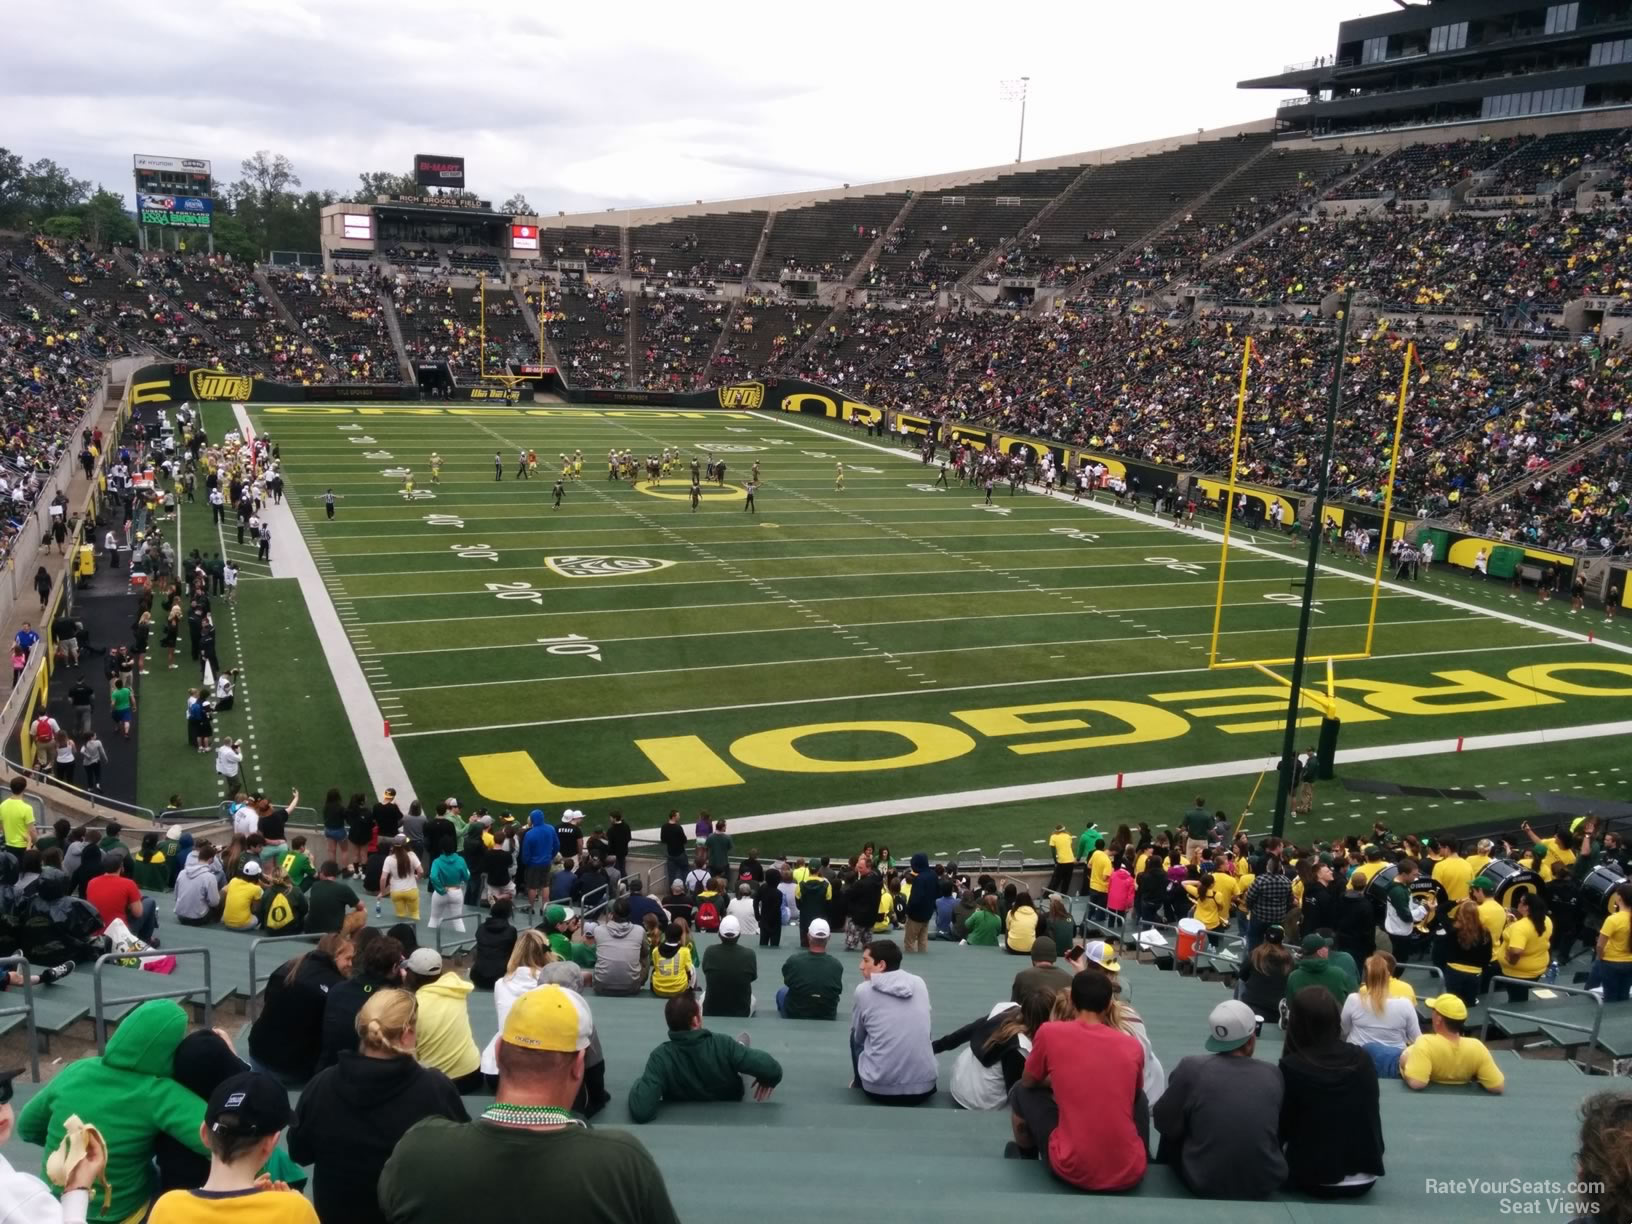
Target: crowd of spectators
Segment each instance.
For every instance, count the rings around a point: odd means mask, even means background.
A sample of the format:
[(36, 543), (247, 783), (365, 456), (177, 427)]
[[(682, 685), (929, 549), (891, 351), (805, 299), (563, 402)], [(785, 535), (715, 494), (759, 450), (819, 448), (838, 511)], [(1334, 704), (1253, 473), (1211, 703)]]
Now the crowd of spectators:
[(643, 356), (643, 367), (639, 380), (641, 384), (663, 390), (690, 390), (706, 363), (730, 311), (730, 303), (722, 299), (693, 298), (661, 291), (655, 294), (643, 293), (639, 299), (639, 341)]
[[(1258, 359), (1251, 372), (1240, 476), (1295, 490), (1313, 488), (1334, 333), (1328, 325), (1255, 326), (1228, 319), (1174, 320), (1128, 310), (1080, 308), (1039, 315), (970, 311), (941, 313), (873, 308), (849, 312), (816, 342), (799, 373), (896, 407), (983, 420), (1012, 430), (1198, 471), (1219, 472), (1228, 467), (1242, 342), (1252, 333)], [(1418, 345), (1417, 395), (1407, 417), (1397, 494), (1411, 510), (1438, 513), (1523, 475), (1529, 467), (1586, 443), (1623, 420), (1624, 353), (1577, 342), (1432, 326), (1411, 318), (1373, 322), (1354, 334), (1333, 472), (1336, 497), (1364, 503), (1381, 502), (1403, 351), (1408, 340)]]
[[(146, 1001), (124, 1018), (103, 1056), (76, 1060), (36, 1093), (16, 1123), (21, 1136), (51, 1153), (82, 1121), (100, 1133), (57, 1164), (70, 1193), (110, 1169), (113, 1220), (139, 1214), (157, 1197), (152, 1219), (216, 1192), (277, 1195), (311, 1185), (312, 1201), (274, 1219), (429, 1224), (479, 1190), (513, 1208), (527, 1201), (500, 1172), (546, 1159), (554, 1206), (584, 1221), (673, 1220), (662, 1173), (629, 1131), (584, 1123), (608, 1110), (607, 1063), (642, 1065), (627, 1094), (628, 1122), (639, 1128), (676, 1103), (732, 1109), (810, 1088), (744, 1035), (718, 1030), (761, 1011), (812, 1029), (799, 1040), (847, 1046), (856, 1105), (913, 1108), (948, 1092), (964, 1111), (1004, 1111), (1012, 1138), (1001, 1154), (1077, 1191), (1130, 1191), (1164, 1163), (1195, 1198), (1253, 1201), (1287, 1191), (1323, 1199), (1361, 1198), (1388, 1176), (1385, 1093), (1439, 1092), (1471, 1109), (1507, 1087), (1503, 1067), (1467, 1029), (1470, 1010), (1498, 990), (1518, 1001), (1551, 975), (1581, 966), (1607, 1007), (1625, 1007), (1632, 984), (1632, 884), (1612, 891), (1594, 929), (1577, 903), (1581, 881), (1602, 864), (1626, 865), (1626, 849), (1593, 818), (1508, 842), (1395, 837), (1384, 828), (1310, 845), (1241, 835), (1200, 797), (1166, 829), (1057, 825), (1046, 840), (1056, 865), (1046, 893), (869, 844), (848, 860), (740, 856), (724, 820), (662, 826), (662, 895), (649, 897), (620, 813), (587, 831), (575, 810), (553, 823), (439, 803), (434, 814), (358, 796), (345, 808), (336, 789), (325, 802), (325, 837), (365, 841), (366, 859), (349, 881), (332, 861), (317, 867), (281, 808), (240, 796), (226, 855), (176, 828), (131, 850), (113, 827), (100, 841), (63, 821), (42, 836), (26, 804), (0, 810), (7, 843), (0, 870), (9, 897), (51, 896), (63, 922), (157, 933), (152, 896), (174, 881), (181, 920), (320, 937), (272, 971), (247, 1036), (248, 1068), (217, 1031), (186, 1035), (185, 1012), (171, 1000)], [(1124, 957), (1181, 959), (1172, 923), (1200, 942), (1237, 941), (1233, 996), (1195, 1006), (1192, 1051), (1165, 1066), (1125, 988)], [(1632, 1132), (1628, 1098), (1613, 1092), (1589, 1100), (1579, 1170), (1607, 1204), (1632, 1202), (1632, 1187), (1614, 1148)], [(486, 907), (470, 969), (420, 942), (414, 923), (367, 927), (365, 895), (390, 893), (399, 919), (418, 916), (420, 875), (429, 883), (433, 927)], [(997, 956), (1013, 964), (1012, 985), (1000, 999), (958, 999), (950, 1022), (938, 1014), (921, 968), (938, 960)], [(598, 1008), (661, 1008), (664, 1036), (647, 1052), (601, 1037)], [(1421, 1000), (1399, 966), (1424, 959), (1440, 968), (1445, 989)], [(778, 986), (759, 995), (760, 949), (787, 943)], [(186, 916), (201, 882), (224, 893), (213, 914)], [(1527, 873), (1524, 888), (1501, 889), (1490, 864)], [(474, 1015), (492, 1016), (492, 1040), (477, 1044)], [(1086, 897), (1087, 924), (1065, 902)]]
[(381, 294), (390, 284), (376, 269), (366, 268), (347, 278), (296, 270), (272, 269), (266, 273), (277, 295), (297, 321), (298, 330), (286, 339), (279, 337), (270, 357), (280, 376), (304, 382), (392, 382), (400, 377)]
[(1480, 138), (1410, 145), (1385, 156), (1346, 184), (1340, 194), (1341, 198), (1365, 198), (1392, 193), (1399, 199), (1424, 199), (1436, 190), (1451, 188), (1475, 172), (1488, 168), (1521, 147), (1530, 137), (1516, 136), (1498, 139)]

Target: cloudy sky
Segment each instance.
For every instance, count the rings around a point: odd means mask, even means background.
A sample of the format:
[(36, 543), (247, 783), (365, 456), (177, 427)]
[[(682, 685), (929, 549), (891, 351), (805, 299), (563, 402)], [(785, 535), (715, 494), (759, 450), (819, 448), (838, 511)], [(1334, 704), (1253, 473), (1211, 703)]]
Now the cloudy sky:
[(1268, 117), (1278, 100), (1274, 91), (1237, 91), (1234, 82), (1333, 51), (1338, 21), (1393, 8), (1391, 0), (1174, 0), (1153, 4), (1061, 0), (1025, 5), (834, 0), (820, 8), (708, 0), (701, 4), (598, 3), (554, 7), (487, 0), (219, 0), (207, 7), (135, 5), (119, 0), (10, 5), (5, 24), (13, 52), (0, 79), (0, 143), (30, 159), (45, 156), (129, 196), (133, 152), (211, 158), (218, 182), (236, 179), (239, 160), (259, 148), (287, 154), (306, 188), (354, 190), (357, 170), (408, 169), (416, 151), (466, 156), (472, 188), (498, 202), (519, 190), (542, 212), (713, 199), (938, 173), (1013, 159), (1019, 107), (1000, 98), (1001, 80), (1030, 75), (1026, 157), (1059, 155)]

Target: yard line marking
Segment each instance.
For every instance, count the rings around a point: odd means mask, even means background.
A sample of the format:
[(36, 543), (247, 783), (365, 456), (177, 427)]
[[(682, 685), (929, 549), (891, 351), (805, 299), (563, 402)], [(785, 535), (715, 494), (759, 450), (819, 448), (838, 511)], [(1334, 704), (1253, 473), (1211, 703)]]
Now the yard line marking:
[[(597, 715), (440, 729), (413, 733), (417, 736), (463, 734), (650, 717), (664, 717), (838, 702), (848, 702), (905, 696), (912, 691), (908, 690), (741, 703), (657, 711), (624, 711)], [(1205, 666), (1158, 670), (1048, 677), (943, 687), (943, 691), (952, 693), (1069, 683), (1097, 682), (1106, 680), (1201, 674), (1213, 670)], [(1450, 651), (1440, 650), (1379, 654), (1357, 663), (1403, 658), (1428, 657), (1466, 653), (1486, 653), (1500, 650), (1560, 648), (1567, 643), (1542, 643), (1507, 647), (1481, 647)], [(879, 651), (877, 646), (868, 646), (867, 651)]]

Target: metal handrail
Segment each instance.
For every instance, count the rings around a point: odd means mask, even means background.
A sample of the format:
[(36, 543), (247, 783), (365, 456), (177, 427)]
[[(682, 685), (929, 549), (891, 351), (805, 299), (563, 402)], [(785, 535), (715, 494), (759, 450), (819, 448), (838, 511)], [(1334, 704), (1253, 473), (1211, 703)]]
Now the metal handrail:
[[(93, 968), (95, 1040), (99, 1054), (105, 1052), (107, 1024), (105, 1010), (110, 1005), (145, 1002), (154, 999), (185, 999), (203, 993), (203, 1025), (210, 1028), (212, 1017), (212, 992), (211, 953), (206, 947), (155, 950), (146, 953), (112, 952), (98, 957)], [(177, 957), (200, 954), (204, 960), (204, 982), (202, 986), (108, 998), (104, 994), (103, 969), (109, 964), (133, 959), (143, 961), (169, 956)]]
[[(459, 937), (444, 943), (443, 934), (447, 929), (445, 917), (444, 924), (434, 928), (434, 945), (437, 952), (444, 955), (451, 951), (456, 951), (463, 947), (475, 945), (475, 932), (468, 934), (460, 932), (451, 932)], [(465, 907), (457, 917), (460, 921), (466, 918), (474, 918), (478, 927), (486, 918), (479, 908)]]
[(1484, 1020), (1480, 1032), (1481, 1040), (1487, 1040), (1492, 1018), (1500, 1016), (1522, 1022), (1579, 1032), (1586, 1035), (1586, 1044), (1589, 1048), (1596, 1047), (1603, 1020), (1605, 1004), (1601, 995), (1583, 988), (1561, 986), (1536, 979), (1518, 979), (1498, 975), (1490, 980), (1489, 987), (1513, 985), (1533, 989), (1544, 989), (1563, 995), (1576, 995), (1590, 1000), (1594, 1003), (1593, 1021), (1590, 1025), (1554, 1018), (1545, 1018), (1538, 1012), (1494, 1007), (1486, 1003)]
[(20, 1015), (24, 1017), (28, 1039), (31, 1080), (36, 1084), (40, 1083), (39, 1046), (34, 1008), (34, 997), (30, 964), (25, 956), (14, 956), (0, 960), (0, 972), (8, 973), (14, 969), (18, 969), (23, 980), (23, 1001), (21, 1005), (0, 1008), (0, 1016)]
[(1424, 962), (1397, 962), (1398, 967), (1402, 981), (1409, 970), (1422, 973), (1437, 983), (1438, 988), (1434, 992), (1435, 996), (1445, 992), (1445, 976), (1440, 966)]
[(257, 938), (250, 943), (249, 952), (249, 988), (245, 1006), (246, 1018), (253, 1021), (257, 1012), (258, 986), (258, 978), (256, 970), (257, 950), (264, 945), (299, 942), (315, 944), (323, 938), (323, 933), (307, 933), (301, 934)]

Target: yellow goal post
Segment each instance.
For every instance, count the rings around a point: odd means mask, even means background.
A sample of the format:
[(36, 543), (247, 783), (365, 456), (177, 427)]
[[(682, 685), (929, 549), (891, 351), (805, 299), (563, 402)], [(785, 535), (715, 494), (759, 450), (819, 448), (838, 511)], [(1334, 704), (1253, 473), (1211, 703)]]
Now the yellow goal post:
[[(1250, 335), (1243, 346), (1229, 472), (1223, 500), (1223, 523), (1208, 661), (1209, 670), (1254, 669), (1262, 671), (1284, 684), (1289, 684), (1267, 669), (1295, 664), (1294, 658), (1242, 659), (1220, 660), (1219, 649), (1241, 449), (1245, 409), (1254, 344)], [(1416, 355), (1414, 342), (1407, 343), (1399, 386), (1391, 447), (1384, 493), (1383, 514), (1372, 579), (1363, 646), (1360, 650), (1306, 656), (1306, 662), (1326, 663), (1330, 688), (1333, 663), (1369, 658), (1372, 653), (1383, 568), (1390, 534), (1393, 502), (1410, 376)], [(1305, 699), (1322, 707), (1327, 703), (1309, 697), (1304, 689)], [(1323, 531), (1324, 523), (1310, 523), (1311, 531)]]

